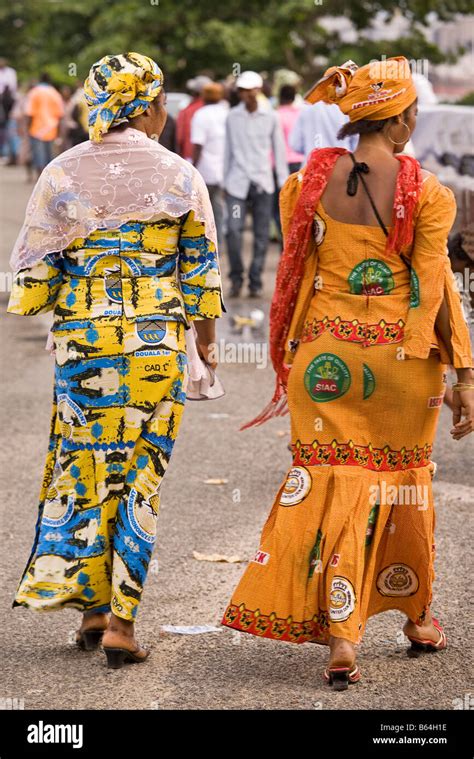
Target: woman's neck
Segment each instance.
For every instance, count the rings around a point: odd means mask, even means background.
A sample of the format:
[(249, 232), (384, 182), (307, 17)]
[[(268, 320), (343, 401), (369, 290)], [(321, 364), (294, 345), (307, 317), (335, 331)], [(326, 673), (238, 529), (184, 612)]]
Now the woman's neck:
[(135, 117), (130, 123), (129, 121), (128, 127), (131, 128), (135, 129), (141, 132), (147, 136), (149, 136), (142, 120), (138, 117)]
[(378, 153), (385, 153), (387, 157), (394, 158), (393, 146), (388, 139), (381, 134), (377, 133), (375, 134), (361, 135), (359, 141), (358, 146), (355, 152), (359, 155), (369, 155), (375, 151)]

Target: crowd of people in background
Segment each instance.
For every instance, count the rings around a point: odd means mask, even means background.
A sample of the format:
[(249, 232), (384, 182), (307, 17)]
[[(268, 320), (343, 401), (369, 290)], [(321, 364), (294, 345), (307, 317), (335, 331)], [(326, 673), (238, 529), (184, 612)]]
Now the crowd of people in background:
[[(313, 148), (340, 145), (353, 149), (357, 138), (338, 139), (337, 134), (345, 120), (336, 107), (319, 104), (313, 107), (305, 105), (294, 84), (284, 82), (277, 90), (256, 71), (244, 71), (231, 82), (215, 82), (205, 76), (199, 76), (186, 83), (190, 101), (177, 115), (176, 122), (170, 114), (161, 143), (195, 165), (202, 175), (208, 188), (215, 216), (220, 248), (225, 241), (230, 264), (231, 297), (239, 297), (246, 277), (249, 297), (259, 297), (262, 290), (262, 274), (270, 236), (281, 241), (281, 230), (278, 206), (278, 193), (289, 174), (299, 170)], [(242, 252), (243, 234), (247, 211), (251, 214), (253, 237), (253, 254), (248, 272), (244, 271)]]
[[(239, 297), (246, 279), (250, 298), (261, 296), (262, 276), (269, 240), (282, 241), (278, 201), (279, 191), (289, 174), (298, 171), (315, 147), (344, 147), (354, 152), (359, 138), (353, 135), (339, 139), (338, 134), (346, 120), (338, 106), (324, 103), (306, 104), (298, 90), (301, 83), (295, 74), (279, 84), (270, 82), (254, 71), (245, 71), (225, 81), (214, 81), (208, 76), (200, 74), (186, 83), (186, 93), (169, 93), (167, 122), (159, 141), (162, 145), (194, 164), (203, 177), (208, 189), (214, 213), (220, 250), (226, 248), (229, 261), (230, 297)], [(0, 156), (6, 165), (26, 166), (28, 182), (34, 180), (55, 155), (88, 139), (88, 113), (81, 80), (62, 87), (54, 87), (47, 73), (19, 87), (16, 72), (4, 58), (0, 58)], [(244, 271), (242, 252), (244, 227), (249, 211), (253, 234), (253, 252), (248, 272)], [(427, 80), (417, 81), (416, 85), (420, 102), (432, 103), (432, 88)]]
[[(299, 169), (313, 148), (342, 144), (353, 149), (354, 137), (339, 142), (336, 134), (344, 121), (337, 107), (324, 105), (306, 106), (294, 83), (283, 83), (277, 88), (255, 71), (245, 71), (231, 81), (217, 82), (204, 74), (187, 81), (186, 93), (172, 93), (167, 120), (160, 142), (167, 148), (194, 164), (205, 179), (214, 212), (220, 248), (227, 247), (230, 266), (231, 296), (239, 296), (247, 277), (249, 297), (259, 297), (262, 290), (262, 275), (269, 239), (282, 240), (278, 206), (278, 192), (289, 174)], [(6, 165), (25, 165), (28, 181), (35, 180), (54, 155), (88, 139), (87, 109), (82, 84), (79, 80), (70, 86), (54, 87), (47, 73), (19, 88), (15, 70), (0, 58), (0, 154)], [(253, 256), (248, 272), (244, 272), (242, 253), (243, 234), (247, 211), (251, 213), (253, 233)]]
[(47, 73), (42, 73), (37, 80), (32, 80), (22, 86), (18, 86), (17, 75), (4, 58), (0, 58), (0, 154), (7, 165), (25, 165), (28, 181), (35, 179), (56, 154), (88, 139), (87, 110), (83, 94), (82, 82), (77, 81), (72, 86), (55, 87)]

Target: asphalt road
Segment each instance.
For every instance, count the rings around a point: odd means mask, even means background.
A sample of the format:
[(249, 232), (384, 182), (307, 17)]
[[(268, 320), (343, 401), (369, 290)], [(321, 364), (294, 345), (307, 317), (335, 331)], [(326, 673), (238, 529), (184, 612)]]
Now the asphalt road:
[[(467, 657), (472, 568), (469, 553), (468, 521), (474, 501), (473, 440), (451, 443), (449, 411), (444, 407), (433, 458), (438, 464), (435, 488), (437, 507), (437, 563), (433, 611), (448, 632), (449, 648), (444, 653), (415, 660), (408, 659), (401, 629), (404, 617), (395, 611), (371, 618), (357, 656), (364, 679), (344, 694), (333, 693), (321, 680), (328, 649), (312, 645), (296, 645), (259, 639), (222, 628), (217, 632), (194, 635), (163, 633), (162, 625), (217, 625), (245, 564), (198, 562), (192, 553), (236, 555), (247, 561), (257, 548), (259, 534), (278, 487), (290, 463), (287, 418), (241, 434), (237, 427), (263, 406), (270, 396), (274, 377), (270, 367), (259, 369), (253, 364), (222, 364), (219, 372), (228, 392), (224, 398), (210, 403), (189, 403), (164, 485), (157, 547), (138, 619), (140, 641), (154, 649), (146, 665), (108, 672), (102, 652), (81, 653), (72, 642), (81, 617), (74, 610), (44, 615), (11, 606), (12, 597), (30, 552), (37, 512), (37, 501), (47, 443), (54, 361), (43, 349), (50, 316), (27, 318), (4, 314), (8, 292), (0, 292), (2, 338), (1, 555), (3, 644), (0, 699), (15, 699), (24, 709), (118, 709), (375, 709), (454, 709), (472, 703)], [(30, 189), (20, 169), (0, 168), (2, 219), (0, 270), (5, 278), (10, 250), (19, 228)], [(230, 314), (219, 324), (222, 336), (231, 334), (230, 315), (247, 315), (253, 307), (268, 308), (278, 251), (275, 245), (269, 254), (265, 293), (261, 304), (246, 300), (228, 305)], [(224, 484), (205, 484), (206, 479), (224, 480)]]

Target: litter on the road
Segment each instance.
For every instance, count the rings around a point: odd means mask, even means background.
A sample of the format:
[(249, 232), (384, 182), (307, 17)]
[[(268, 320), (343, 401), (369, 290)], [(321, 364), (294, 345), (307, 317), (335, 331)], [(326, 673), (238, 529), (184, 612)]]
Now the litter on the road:
[(201, 561), (217, 562), (236, 563), (243, 562), (246, 560), (236, 555), (227, 556), (215, 553), (216, 554), (205, 554), (193, 551), (193, 556), (196, 560)]
[(203, 480), (204, 484), (216, 485), (220, 485), (227, 484), (229, 480), (225, 479), (217, 479), (209, 478), (211, 479)]
[(173, 634), (192, 635), (210, 633), (221, 632), (223, 628), (210, 625), (206, 625), (182, 626), (168, 625), (164, 625), (160, 628), (165, 632), (168, 632)]

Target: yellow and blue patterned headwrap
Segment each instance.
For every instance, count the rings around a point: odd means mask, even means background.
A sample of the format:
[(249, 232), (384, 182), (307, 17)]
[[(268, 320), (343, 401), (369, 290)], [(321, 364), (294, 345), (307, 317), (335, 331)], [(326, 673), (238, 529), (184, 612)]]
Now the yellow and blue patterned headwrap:
[(144, 112), (152, 101), (158, 96), (163, 86), (163, 74), (160, 68), (151, 58), (132, 52), (124, 54), (105, 56), (93, 65), (84, 84), (84, 91), (89, 110), (89, 137), (92, 142), (101, 142), (103, 136), (112, 127), (125, 122), (128, 118), (136, 116)]

